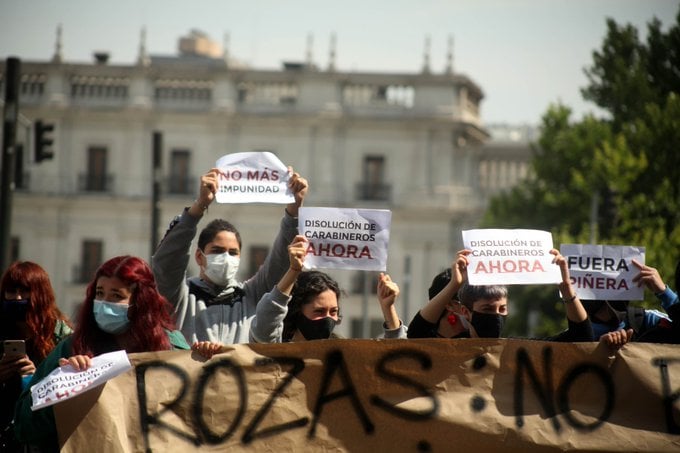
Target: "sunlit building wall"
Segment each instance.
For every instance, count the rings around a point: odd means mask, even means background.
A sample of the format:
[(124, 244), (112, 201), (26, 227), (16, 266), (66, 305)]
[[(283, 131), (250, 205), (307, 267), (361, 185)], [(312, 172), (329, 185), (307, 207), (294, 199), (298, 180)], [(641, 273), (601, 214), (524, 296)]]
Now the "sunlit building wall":
[[(135, 65), (112, 65), (101, 52), (93, 63), (67, 63), (58, 54), (50, 61), (22, 61), (19, 142), (23, 144), (23, 154), (18, 156), (17, 186), (13, 196), (12, 245), (15, 257), (40, 262), (50, 273), (61, 308), (71, 315), (84, 295), (84, 286), (100, 262), (121, 253), (151, 258), (152, 133), (162, 132), (162, 182), (160, 238), (170, 220), (196, 197), (199, 179), (222, 155), (242, 151), (271, 151), (311, 182), (305, 206), (391, 209), (393, 215), (387, 271), (403, 290), (396, 309), (407, 324), (425, 300), (432, 277), (450, 264), (456, 250), (462, 247), (461, 230), (476, 227), (490, 195), (514, 186), (526, 175), (529, 153), (527, 129), (505, 126), (485, 127), (482, 116), (483, 90), (468, 76), (448, 70), (437, 73), (428, 69), (406, 74), (337, 71), (332, 63), (321, 69), (310, 62), (286, 62), (280, 70), (258, 70), (231, 63), (229, 59), (192, 55), (148, 57), (142, 51)], [(277, 231), (283, 205), (212, 205), (201, 225), (218, 216), (228, 219), (239, 228), (245, 242), (240, 277), (249, 277), (263, 260)], [(359, 337), (366, 328), (372, 335), (380, 330), (381, 316), (375, 293), (375, 274), (356, 271), (330, 271), (347, 293), (340, 306), (344, 316), (340, 334)], [(37, 164), (32, 157), (31, 122), (38, 120), (54, 124), (54, 158)]]

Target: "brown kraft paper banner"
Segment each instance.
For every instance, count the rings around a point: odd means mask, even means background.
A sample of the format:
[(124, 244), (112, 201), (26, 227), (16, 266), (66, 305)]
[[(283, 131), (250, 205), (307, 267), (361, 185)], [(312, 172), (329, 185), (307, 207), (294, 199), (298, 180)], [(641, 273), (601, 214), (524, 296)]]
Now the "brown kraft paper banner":
[(233, 345), (209, 360), (187, 350), (129, 355), (134, 368), (90, 392), (54, 406), (63, 452), (89, 451), (95, 441), (97, 452), (235, 451), (434, 452), (467, 451), (479, 452), (510, 451), (680, 451), (680, 346), (633, 343), (614, 353), (599, 343), (554, 343), (526, 340), (429, 339), (425, 340), (326, 340), (300, 343)]

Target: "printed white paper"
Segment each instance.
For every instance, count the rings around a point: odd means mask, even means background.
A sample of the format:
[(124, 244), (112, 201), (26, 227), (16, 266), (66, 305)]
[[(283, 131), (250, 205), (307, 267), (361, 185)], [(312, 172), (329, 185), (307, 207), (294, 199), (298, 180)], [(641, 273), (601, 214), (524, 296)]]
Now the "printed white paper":
[(92, 358), (92, 364), (86, 371), (77, 371), (70, 365), (57, 368), (30, 389), (33, 403), (31, 407), (33, 411), (74, 397), (111, 379), (132, 368), (125, 351), (121, 350), (100, 355)]
[(633, 258), (641, 264), (645, 264), (645, 247), (631, 246), (593, 245), (581, 244), (562, 244), (560, 248), (561, 254), (566, 257), (569, 264), (571, 281), (579, 298), (585, 300), (642, 300), (644, 296), (644, 287), (639, 287), (631, 280), (639, 273), (639, 269), (632, 263)]
[(558, 266), (552, 263), (554, 256), (549, 253), (553, 246), (551, 233), (547, 231), (519, 229), (477, 229), (462, 231), (464, 247), (473, 251), (469, 256), (468, 277), (469, 283), (473, 285), (540, 284), (558, 284), (561, 280), (561, 274)]
[(223, 171), (227, 176), (220, 175), (218, 187), (215, 200), (219, 203), (260, 203), (287, 204), (295, 201), (294, 193), (288, 188), (288, 182), (290, 178), (287, 167), (273, 154), (269, 152), (242, 152), (222, 156), (216, 163), (216, 167)]
[(390, 210), (330, 208), (318, 208), (300, 207), (297, 225), (301, 235), (305, 236), (309, 242), (304, 267), (309, 269), (318, 268), (352, 269), (374, 271), (386, 271), (391, 217)]

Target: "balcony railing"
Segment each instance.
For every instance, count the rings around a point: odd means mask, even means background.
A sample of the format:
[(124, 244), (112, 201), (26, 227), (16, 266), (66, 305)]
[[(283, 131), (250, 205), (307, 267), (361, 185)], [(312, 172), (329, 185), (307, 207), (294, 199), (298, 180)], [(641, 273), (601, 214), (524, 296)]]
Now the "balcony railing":
[(82, 192), (112, 192), (115, 178), (113, 174), (108, 174), (104, 175), (100, 174), (82, 173), (78, 175), (78, 190)]
[(392, 186), (389, 184), (363, 183), (358, 183), (356, 186), (356, 200), (390, 201), (391, 191)]

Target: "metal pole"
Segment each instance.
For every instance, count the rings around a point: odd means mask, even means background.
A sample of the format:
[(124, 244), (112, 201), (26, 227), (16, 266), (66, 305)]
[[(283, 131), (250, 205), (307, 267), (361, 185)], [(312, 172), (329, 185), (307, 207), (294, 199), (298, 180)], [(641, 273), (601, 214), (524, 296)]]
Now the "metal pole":
[(159, 238), (158, 232), (160, 219), (160, 202), (161, 194), (162, 172), (162, 133), (158, 131), (154, 131), (152, 141), (152, 191), (152, 208), (151, 231), (151, 257), (152, 257), (158, 244)]
[(20, 59), (11, 56), (7, 61), (5, 71), (5, 100), (3, 116), (2, 167), (2, 178), (0, 192), (0, 272), (3, 272), (9, 266), (11, 258), (11, 231), (12, 209), (12, 199), (15, 183), (16, 135), (19, 104), (20, 70)]
[(598, 224), (599, 196), (599, 192), (593, 192), (591, 196), (590, 217), (590, 244), (596, 244), (597, 240)]
[(402, 297), (403, 304), (402, 313), (402, 322), (407, 325), (410, 321), (410, 317), (409, 313), (411, 278), (412, 280), (411, 269), (411, 259), (410, 255), (406, 255), (404, 262), (404, 279)]
[(361, 338), (370, 338), (370, 329), (369, 306), (370, 283), (372, 280), (372, 274), (367, 271), (363, 271), (363, 283), (362, 306), (362, 319)]

